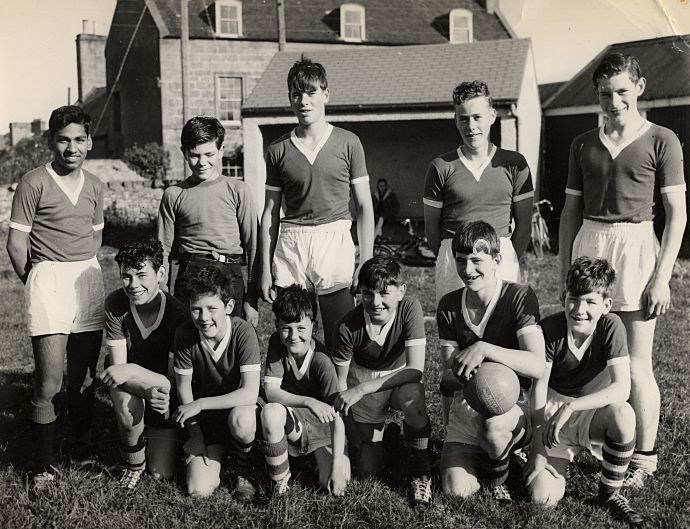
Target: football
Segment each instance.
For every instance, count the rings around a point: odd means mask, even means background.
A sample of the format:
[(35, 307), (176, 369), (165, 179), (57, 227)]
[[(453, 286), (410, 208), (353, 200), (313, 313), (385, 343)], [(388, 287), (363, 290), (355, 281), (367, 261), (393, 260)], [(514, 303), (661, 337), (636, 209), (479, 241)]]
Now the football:
[(503, 364), (492, 362), (483, 362), (464, 388), (464, 396), (468, 405), (483, 417), (487, 418), (506, 413), (515, 405), (519, 397), (520, 389), (519, 379), (515, 372)]

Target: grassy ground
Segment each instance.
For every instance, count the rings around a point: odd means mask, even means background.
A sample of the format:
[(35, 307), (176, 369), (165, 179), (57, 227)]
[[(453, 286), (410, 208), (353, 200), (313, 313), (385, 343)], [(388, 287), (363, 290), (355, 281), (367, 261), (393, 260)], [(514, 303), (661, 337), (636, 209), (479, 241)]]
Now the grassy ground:
[[(5, 251), (0, 254), (0, 384), (0, 528), (49, 527), (172, 528), (258, 527), (303, 528), (316, 527), (396, 527), (457, 528), (597, 528), (620, 527), (605, 514), (585, 501), (597, 491), (598, 467), (588, 454), (580, 457), (565, 498), (557, 508), (549, 510), (534, 506), (518, 495), (512, 505), (497, 504), (483, 493), (464, 501), (443, 496), (436, 485), (433, 504), (424, 514), (416, 514), (408, 505), (405, 488), (392, 476), (385, 482), (370, 480), (352, 482), (344, 498), (332, 498), (314, 488), (314, 471), (308, 464), (301, 464), (299, 477), (286, 499), (266, 499), (250, 507), (236, 503), (230, 496), (228, 478), (211, 498), (200, 500), (185, 496), (182, 478), (171, 484), (144, 479), (135, 491), (121, 491), (114, 483), (108, 467), (117, 461), (117, 439), (113, 414), (104, 387), (98, 390), (97, 415), (94, 427), (98, 441), (98, 465), (81, 470), (66, 463), (68, 441), (61, 444), (61, 480), (49, 487), (39, 500), (31, 500), (27, 484), (27, 461), (30, 455), (30, 433), (27, 417), (33, 366), (29, 340), (25, 332), (21, 286), (11, 270)], [(648, 489), (631, 495), (634, 504), (648, 514), (651, 528), (690, 528), (690, 495), (687, 491), (690, 444), (690, 419), (688, 415), (688, 361), (690, 288), (685, 281), (690, 262), (678, 263), (671, 287), (675, 306), (659, 323), (655, 348), (656, 370), (662, 392), (662, 414), (659, 438), (660, 466), (657, 476)], [(434, 465), (438, 465), (440, 410), (436, 372), (438, 343), (433, 314), (433, 275), (430, 269), (410, 268), (406, 270), (409, 293), (420, 298), (427, 316), (428, 352), (426, 379), (428, 405), (433, 425)], [(524, 265), (525, 280), (536, 289), (544, 315), (558, 310), (555, 282), (557, 264), (554, 256), (538, 261), (527, 255)], [(116, 288), (116, 270), (113, 262), (114, 248), (105, 246), (100, 255), (108, 289)], [(259, 334), (265, 345), (273, 320), (267, 306), (262, 306)]]

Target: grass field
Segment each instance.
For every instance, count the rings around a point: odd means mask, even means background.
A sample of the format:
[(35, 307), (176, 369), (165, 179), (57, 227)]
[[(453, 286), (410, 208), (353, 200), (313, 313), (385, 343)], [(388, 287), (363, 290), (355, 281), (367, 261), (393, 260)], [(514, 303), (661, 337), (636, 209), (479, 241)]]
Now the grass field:
[[(199, 500), (185, 496), (182, 476), (172, 484), (144, 478), (135, 491), (123, 491), (116, 486), (108, 468), (117, 461), (117, 439), (113, 413), (104, 388), (98, 389), (97, 416), (94, 427), (98, 444), (98, 465), (86, 468), (73, 468), (66, 462), (67, 444), (61, 446), (61, 478), (33, 501), (27, 485), (27, 464), (31, 446), (28, 412), (33, 365), (29, 341), (24, 327), (22, 288), (11, 269), (5, 251), (0, 254), (0, 453), (0, 528), (50, 527), (167, 528), (235, 528), (266, 527), (307, 529), (312, 527), (449, 528), (597, 528), (622, 527), (601, 511), (586, 502), (597, 490), (598, 466), (589, 455), (580, 456), (564, 499), (557, 508), (549, 510), (532, 505), (517, 493), (512, 505), (498, 504), (482, 493), (469, 500), (451, 499), (440, 493), (436, 479), (434, 502), (426, 512), (419, 515), (408, 506), (405, 487), (395, 478), (395, 468), (386, 482), (353, 480), (344, 498), (333, 498), (315, 489), (313, 467), (300, 463), (300, 475), (285, 499), (268, 499), (249, 506), (236, 503), (230, 496), (228, 478), (211, 498)], [(631, 494), (633, 504), (648, 515), (650, 528), (690, 528), (690, 503), (688, 457), (690, 450), (690, 421), (688, 407), (690, 284), (690, 262), (678, 262), (671, 286), (674, 304), (669, 314), (659, 321), (655, 346), (656, 370), (662, 393), (662, 414), (659, 438), (660, 466), (656, 478), (646, 490)], [(421, 299), (427, 317), (428, 349), (425, 378), (429, 411), (434, 425), (433, 468), (438, 466), (440, 412), (436, 371), (438, 348), (433, 302), (433, 276), (431, 269), (407, 268), (408, 293)], [(556, 257), (550, 256), (539, 262), (529, 255), (524, 262), (525, 280), (536, 289), (544, 315), (559, 309), (554, 281), (557, 271)], [(99, 256), (105, 272), (107, 291), (117, 287), (114, 248), (105, 246)], [(259, 335), (265, 345), (273, 322), (269, 306), (262, 305)], [(61, 421), (60, 432), (67, 430)]]

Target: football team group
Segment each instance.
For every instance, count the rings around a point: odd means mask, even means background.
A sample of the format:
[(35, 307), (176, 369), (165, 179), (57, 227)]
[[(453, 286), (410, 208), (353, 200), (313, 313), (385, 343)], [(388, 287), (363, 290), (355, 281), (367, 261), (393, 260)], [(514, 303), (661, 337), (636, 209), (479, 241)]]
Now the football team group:
[[(251, 502), (265, 467), (273, 495), (287, 494), (291, 483), (290, 458), (313, 455), (320, 485), (334, 495), (344, 495), (351, 476), (379, 476), (384, 469), (384, 430), (391, 408), (403, 413), (401, 457), (413, 506), (423, 509), (432, 501), (432, 475), (428, 447), (431, 430), (424, 380), (426, 341), (422, 304), (408, 293), (400, 264), (389, 257), (372, 257), (375, 223), (364, 151), (357, 135), (329, 124), (324, 113), (330, 93), (324, 67), (303, 57), (287, 73), (288, 100), (299, 125), (267, 147), (265, 199), (261, 216), (245, 183), (221, 176), (224, 130), (217, 118), (198, 116), (185, 123), (180, 147), (192, 175), (164, 191), (158, 215), (158, 237), (125, 243), (115, 255), (122, 286), (106, 297), (97, 252), (102, 240), (104, 185), (81, 166), (91, 146), (90, 119), (78, 106), (58, 107), (49, 120), (52, 161), (23, 175), (13, 199), (7, 248), (14, 269), (25, 287), (26, 316), (35, 362), (31, 407), (34, 490), (39, 491), (59, 477), (56, 459), (56, 405), (67, 357), (67, 404), (74, 461), (86, 461), (94, 448), (91, 433), (95, 379), (108, 386), (119, 433), (120, 484), (133, 489), (145, 471), (155, 478), (170, 479), (183, 457), (188, 494), (205, 497), (219, 487), (228, 455), (234, 471), (233, 496)], [(669, 283), (686, 222), (682, 148), (674, 132), (646, 121), (636, 105), (647, 84), (635, 57), (613, 53), (599, 63), (591, 79), (604, 117), (601, 127), (578, 136), (571, 145), (565, 204), (559, 221), (560, 281), (564, 311), (542, 318), (534, 290), (520, 281), (519, 261), (529, 241), (534, 194), (532, 174), (522, 154), (493, 146), (488, 135), (496, 116), (488, 86), (480, 81), (462, 82), (451, 95), (462, 145), (429, 163), (423, 195), (426, 237), (436, 257), (435, 284), (440, 388), (445, 436), (440, 459), (440, 484), (444, 494), (466, 498), (485, 487), (498, 501), (510, 501), (509, 469), (519, 469), (530, 500), (553, 507), (564, 495), (569, 466), (583, 448), (602, 462), (597, 502), (613, 516), (635, 526), (645, 522), (621, 490), (642, 487), (656, 470), (660, 396), (651, 364), (655, 320), (669, 308)], [(462, 390), (486, 361), (504, 365), (519, 377), (519, 398), (498, 415), (468, 404)], [(261, 345), (256, 332), (259, 298), (272, 305), (276, 331)], [(664, 233), (659, 242), (652, 227), (655, 210), (664, 207)], [(359, 258), (351, 236), (350, 197), (354, 200)], [(96, 373), (104, 326), (107, 357), (102, 372)], [(325, 343), (315, 338), (318, 311)]]

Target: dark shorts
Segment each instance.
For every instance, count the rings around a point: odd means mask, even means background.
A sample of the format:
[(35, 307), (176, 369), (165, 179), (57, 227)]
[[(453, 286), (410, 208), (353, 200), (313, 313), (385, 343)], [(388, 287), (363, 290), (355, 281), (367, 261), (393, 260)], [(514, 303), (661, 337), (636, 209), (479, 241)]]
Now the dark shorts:
[(228, 256), (226, 262), (219, 261), (210, 256), (194, 254), (184, 254), (180, 259), (176, 278), (174, 284), (174, 296), (185, 303), (188, 301), (186, 290), (186, 283), (188, 278), (193, 277), (203, 268), (210, 267), (216, 268), (231, 280), (232, 296), (235, 301), (235, 305), (232, 315), (237, 316), (242, 316), (242, 307), (245, 296), (245, 288), (241, 265), (242, 255)]

